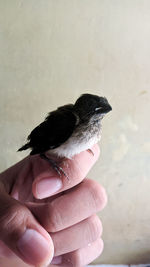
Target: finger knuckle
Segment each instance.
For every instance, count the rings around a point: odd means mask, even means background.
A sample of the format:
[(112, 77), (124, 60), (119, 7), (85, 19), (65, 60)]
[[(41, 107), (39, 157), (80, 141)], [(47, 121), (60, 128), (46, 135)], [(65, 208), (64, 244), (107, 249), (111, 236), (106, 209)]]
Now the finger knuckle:
[(101, 238), (97, 238), (96, 241), (92, 242), (90, 245), (77, 250), (70, 253), (69, 254), (69, 259), (67, 254), (67, 257), (65, 258), (66, 266), (69, 267), (82, 267), (87, 265), (88, 264), (89, 264), (101, 255), (104, 246), (103, 241)]
[(47, 215), (48, 221), (48, 227), (47, 227), (48, 229), (47, 230), (51, 232), (56, 232), (62, 229), (63, 229), (63, 219), (60, 211), (50, 203), (48, 206), (48, 217)]
[(72, 267), (70, 266), (74, 267), (79, 267), (83, 266), (82, 263), (83, 265), (82, 252), (81, 254), (80, 250), (77, 250), (73, 252), (72, 259), (70, 263), (73, 264), (68, 267)]
[(102, 224), (100, 220), (97, 215), (94, 215), (92, 216), (88, 219), (87, 232), (88, 237), (87, 238), (88, 242), (90, 242), (94, 241), (102, 235)]
[(88, 179), (87, 183), (87, 187), (91, 195), (92, 202), (94, 207), (95, 207), (95, 211), (98, 211), (103, 209), (107, 203), (107, 196), (105, 190), (98, 182)]
[(0, 217), (0, 234), (4, 235), (4, 232), (11, 235), (15, 235), (17, 237), (19, 233), (20, 225), (25, 225), (25, 219), (26, 221), (25, 213), (26, 212), (24, 212), (26, 208), (23, 206), (18, 205), (20, 204), (13, 204), (15, 205), (8, 206), (5, 212), (1, 212)]
[(100, 256), (103, 251), (104, 247), (104, 243), (102, 239), (100, 238), (98, 238), (96, 244), (97, 242), (97, 247), (95, 248), (98, 248), (94, 250), (98, 252), (97, 253), (96, 257)]

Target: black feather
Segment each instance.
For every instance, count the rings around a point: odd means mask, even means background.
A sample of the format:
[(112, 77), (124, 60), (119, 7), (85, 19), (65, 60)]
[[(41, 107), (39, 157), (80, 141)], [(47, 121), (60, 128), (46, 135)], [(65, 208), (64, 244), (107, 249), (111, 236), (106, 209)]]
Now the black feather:
[(31, 155), (35, 154), (42, 153), (50, 149), (53, 149), (59, 146), (67, 140), (71, 135), (72, 134), (76, 124), (76, 117), (72, 111), (73, 104), (72, 106), (71, 104), (59, 108), (56, 110), (52, 112), (46, 117), (45, 121), (35, 128), (28, 137), (28, 143), (19, 149), (19, 151), (26, 149), (31, 148)]

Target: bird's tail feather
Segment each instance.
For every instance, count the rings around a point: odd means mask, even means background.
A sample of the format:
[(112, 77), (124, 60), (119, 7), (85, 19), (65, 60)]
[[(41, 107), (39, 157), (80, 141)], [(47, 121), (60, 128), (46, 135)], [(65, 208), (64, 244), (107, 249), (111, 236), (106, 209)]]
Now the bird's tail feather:
[(30, 144), (28, 143), (24, 145), (20, 148), (17, 150), (20, 151), (25, 150), (29, 148), (30, 146)]

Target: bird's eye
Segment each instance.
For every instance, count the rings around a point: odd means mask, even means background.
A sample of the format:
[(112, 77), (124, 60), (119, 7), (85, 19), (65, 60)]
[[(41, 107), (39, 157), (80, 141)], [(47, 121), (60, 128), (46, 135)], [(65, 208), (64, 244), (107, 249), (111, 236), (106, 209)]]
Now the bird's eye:
[(94, 109), (96, 110), (94, 111), (98, 111), (98, 110), (102, 109), (102, 107), (98, 107)]

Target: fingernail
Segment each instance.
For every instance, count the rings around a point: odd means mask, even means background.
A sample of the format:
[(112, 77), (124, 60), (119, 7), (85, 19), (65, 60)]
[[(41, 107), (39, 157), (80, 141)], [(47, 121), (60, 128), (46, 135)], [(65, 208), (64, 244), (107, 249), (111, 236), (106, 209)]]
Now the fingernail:
[(62, 256), (57, 256), (53, 258), (51, 262), (51, 264), (55, 264), (53, 265), (57, 264), (61, 264), (62, 262)]
[(44, 178), (37, 183), (36, 186), (36, 192), (37, 198), (42, 199), (50, 196), (57, 192), (58, 190), (62, 188), (62, 183), (61, 179), (54, 177), (49, 178), (51, 177), (47, 178)]
[(29, 263), (34, 265), (35, 266), (48, 266), (48, 265), (51, 261), (51, 254), (50, 247), (47, 240), (39, 233), (36, 231), (32, 229), (27, 229), (23, 235), (21, 237), (17, 243), (17, 247), (24, 259)]

